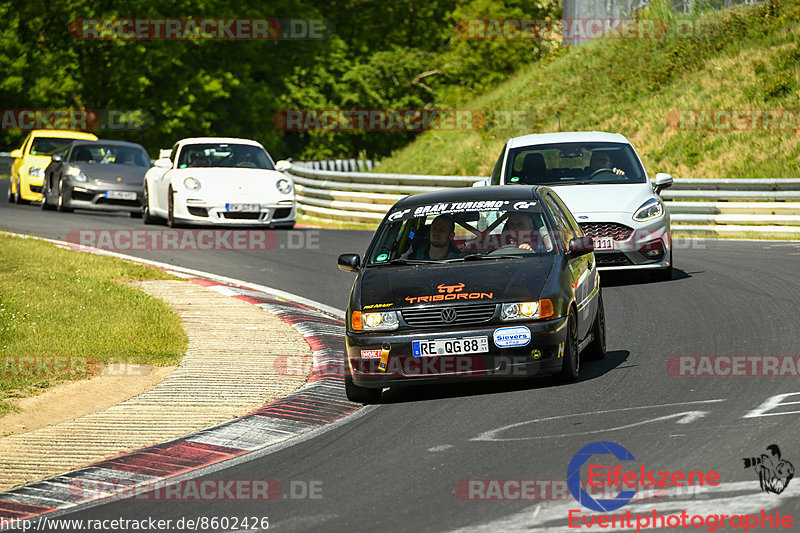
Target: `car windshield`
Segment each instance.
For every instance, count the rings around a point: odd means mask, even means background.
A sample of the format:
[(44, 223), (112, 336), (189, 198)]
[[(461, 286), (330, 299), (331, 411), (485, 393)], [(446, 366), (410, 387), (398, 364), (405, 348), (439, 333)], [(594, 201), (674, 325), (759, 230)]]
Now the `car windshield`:
[(74, 139), (66, 138), (40, 137), (35, 137), (31, 145), (29, 155), (38, 155), (51, 156), (57, 153), (63, 153), (67, 151)]
[(177, 168), (198, 167), (235, 167), (274, 170), (274, 166), (267, 152), (259, 146), (244, 144), (210, 143), (186, 145), (182, 148)]
[(584, 143), (560, 143), (520, 147), (509, 150), (505, 175), (505, 184), (550, 185), (587, 184), (628, 184), (645, 182), (645, 175), (637, 156), (629, 144), (604, 142), (588, 142)]
[(531, 199), (517, 202), (495, 201), (442, 203), (407, 207), (391, 212), (379, 229), (368, 257), (368, 265), (419, 264), (509, 258), (553, 253), (554, 232), (539, 202)]
[(79, 145), (74, 146), (69, 159), (70, 162), (126, 165), (142, 167), (148, 167), (150, 162), (147, 154), (143, 149), (134, 147), (113, 145), (108, 145), (92, 143)]

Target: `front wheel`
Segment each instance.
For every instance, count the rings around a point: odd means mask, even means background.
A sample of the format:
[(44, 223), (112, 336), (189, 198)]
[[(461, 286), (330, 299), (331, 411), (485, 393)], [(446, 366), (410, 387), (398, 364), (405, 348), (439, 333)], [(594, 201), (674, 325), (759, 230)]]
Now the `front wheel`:
[(17, 185), (16, 190), (14, 194), (14, 203), (21, 205), (25, 205), (29, 204), (29, 201), (22, 198), (21, 193), (21, 181)]
[(345, 390), (348, 400), (358, 403), (367, 404), (371, 404), (379, 402), (382, 394), (382, 388), (367, 388), (356, 385), (349, 374), (346, 374), (344, 379), (345, 383)]
[(580, 360), (580, 355), (578, 350), (577, 327), (576, 319), (574, 313), (570, 311), (567, 322), (567, 333), (565, 341), (564, 352), (561, 372), (561, 376), (564, 381), (571, 382), (575, 381), (579, 378)]
[(7, 199), (9, 203), (15, 203), (15, 197), (12, 191), (13, 180), (9, 178), (9, 181), (7, 193)]
[(598, 308), (594, 324), (592, 330), (593, 340), (587, 348), (587, 355), (593, 359), (604, 359), (607, 353), (606, 344), (606, 326), (602, 291), (598, 293)]
[(41, 209), (46, 211), (55, 209), (55, 207), (51, 204), (47, 202), (47, 196), (43, 187), (41, 205)]
[(59, 182), (58, 191), (57, 210), (60, 212), (71, 212), (74, 210), (69, 207), (69, 203), (64, 197), (63, 178)]
[(168, 201), (167, 226), (171, 228), (175, 228), (179, 226), (178, 225), (174, 217), (174, 206), (173, 191), (171, 187), (168, 190), (167, 199)]
[(157, 223), (160, 219), (152, 214), (149, 204), (149, 198), (148, 187), (145, 183), (143, 194), (143, 203), (141, 217), (144, 223), (148, 225)]

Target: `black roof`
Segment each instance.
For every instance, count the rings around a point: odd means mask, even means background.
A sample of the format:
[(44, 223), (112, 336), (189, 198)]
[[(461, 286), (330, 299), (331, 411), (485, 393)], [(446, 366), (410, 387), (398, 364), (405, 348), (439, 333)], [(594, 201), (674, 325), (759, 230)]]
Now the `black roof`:
[(406, 197), (396, 203), (393, 209), (398, 209), (410, 205), (420, 205), (449, 202), (459, 202), (489, 200), (521, 200), (534, 198), (538, 196), (540, 186), (520, 185), (504, 185), (502, 186), (468, 187), (456, 189), (451, 189), (419, 194)]
[(99, 139), (97, 140), (75, 140), (72, 144), (72, 146), (89, 145), (101, 144), (106, 145), (118, 146), (144, 149), (140, 144), (131, 142), (114, 140), (106, 139)]

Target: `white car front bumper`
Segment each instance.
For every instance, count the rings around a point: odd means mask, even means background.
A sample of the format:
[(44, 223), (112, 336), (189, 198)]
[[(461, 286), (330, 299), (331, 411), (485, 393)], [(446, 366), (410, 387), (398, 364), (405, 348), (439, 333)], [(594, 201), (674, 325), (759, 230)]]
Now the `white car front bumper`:
[(630, 213), (593, 213), (575, 217), (585, 233), (595, 239), (596, 247), (601, 239), (603, 245), (611, 245), (609, 249), (599, 249), (594, 252), (599, 270), (662, 269), (671, 267), (671, 242), (669, 213), (651, 221), (641, 222), (635, 221)]

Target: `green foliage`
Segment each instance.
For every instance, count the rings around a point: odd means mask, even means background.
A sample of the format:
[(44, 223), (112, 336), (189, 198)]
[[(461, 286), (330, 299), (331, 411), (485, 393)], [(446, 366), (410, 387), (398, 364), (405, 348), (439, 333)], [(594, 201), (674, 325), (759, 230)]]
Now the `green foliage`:
[[(540, 41), (465, 40), (455, 31), (459, 21), (475, 17), (540, 18), (559, 15), (558, 0), (473, 0), (469, 2), (413, 0), (386, 3), (361, 0), (277, 0), (267, 4), (250, 0), (130, 0), (122, 5), (99, 0), (15, 0), (0, 4), (0, 17), (5, 21), (0, 31), (0, 98), (4, 109), (86, 109), (143, 110), (150, 118), (145, 129), (131, 131), (99, 130), (100, 136), (140, 142), (154, 155), (158, 148), (171, 146), (177, 139), (188, 136), (215, 135), (251, 137), (260, 140), (277, 157), (351, 157), (361, 152), (373, 158), (412, 140), (414, 132), (283, 132), (273, 122), (279, 109), (431, 109), (451, 107), (487, 89), (550, 52), (554, 44)], [(262, 18), (325, 19), (334, 25), (332, 38), (319, 40), (78, 40), (69, 34), (69, 22), (81, 18), (132, 18)], [(0, 149), (8, 150), (18, 147), (26, 131), (0, 131)]]

